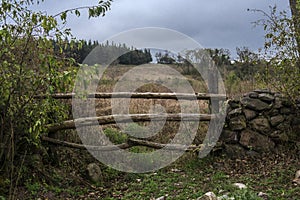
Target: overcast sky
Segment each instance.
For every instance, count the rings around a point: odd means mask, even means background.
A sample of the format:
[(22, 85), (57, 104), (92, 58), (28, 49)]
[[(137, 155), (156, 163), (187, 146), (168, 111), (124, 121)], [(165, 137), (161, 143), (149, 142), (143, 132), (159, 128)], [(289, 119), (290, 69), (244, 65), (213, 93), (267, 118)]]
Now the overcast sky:
[[(225, 48), (230, 50), (234, 54), (235, 48), (245, 46), (255, 51), (263, 46), (264, 39), (263, 38), (264, 33), (261, 27), (254, 28), (252, 23), (262, 17), (259, 13), (248, 12), (247, 9), (261, 9), (269, 12), (268, 6), (276, 4), (279, 10), (288, 9), (288, 0), (116, 0), (112, 3), (111, 10), (103, 17), (88, 20), (85, 12), (80, 18), (70, 17), (67, 26), (71, 28), (74, 35), (80, 39), (88, 39), (97, 40), (101, 42), (110, 37), (121, 32), (135, 28), (150, 27), (161, 27), (175, 30), (187, 35), (194, 39), (206, 48)], [(94, 0), (70, 0), (66, 1), (62, 0), (47, 0), (37, 8), (40, 10), (47, 11), (48, 14), (54, 14), (65, 9), (85, 5), (93, 5), (98, 2)]]

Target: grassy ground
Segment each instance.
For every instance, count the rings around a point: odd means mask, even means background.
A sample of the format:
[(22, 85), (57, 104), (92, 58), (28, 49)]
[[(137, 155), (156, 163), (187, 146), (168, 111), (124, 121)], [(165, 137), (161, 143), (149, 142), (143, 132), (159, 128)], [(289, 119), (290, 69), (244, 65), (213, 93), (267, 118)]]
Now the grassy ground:
[[(26, 181), (25, 186), (18, 188), (18, 195), (19, 199), (119, 199), (154, 199), (163, 196), (167, 196), (167, 199), (196, 199), (208, 191), (212, 191), (220, 196), (229, 192), (229, 196), (234, 196), (238, 199), (258, 199), (256, 193), (261, 192), (267, 193), (270, 199), (279, 200), (280, 199), (284, 200), (289, 199), (294, 200), (300, 198), (300, 187), (292, 184), (292, 181), (295, 171), (299, 169), (300, 158), (299, 149), (291, 148), (283, 150), (279, 154), (263, 155), (255, 158), (231, 159), (223, 155), (211, 155), (203, 159), (199, 159), (195, 153), (187, 153), (173, 164), (156, 172), (141, 174), (136, 174), (120, 172), (108, 167), (100, 165), (102, 170), (102, 181), (92, 184), (85, 179), (84, 170), (78, 166), (84, 166), (84, 160), (78, 154), (73, 154), (73, 159), (66, 160), (60, 167), (45, 166), (51, 174), (52, 184), (47, 177), (43, 181), (35, 182)], [(239, 190), (232, 186), (233, 183), (244, 183), (249, 188), (246, 190)], [(82, 157), (85, 152), (81, 152)]]

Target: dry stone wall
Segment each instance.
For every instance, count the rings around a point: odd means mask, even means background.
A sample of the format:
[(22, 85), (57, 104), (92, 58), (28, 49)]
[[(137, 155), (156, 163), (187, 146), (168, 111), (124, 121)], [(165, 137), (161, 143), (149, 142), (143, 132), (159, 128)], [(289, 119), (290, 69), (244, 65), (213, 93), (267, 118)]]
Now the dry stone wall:
[(238, 154), (261, 152), (266, 152), (273, 151), (278, 144), (282, 144), (284, 142), (300, 140), (300, 115), (299, 111), (300, 107), (300, 103), (293, 105), (289, 100), (279, 93), (275, 93), (269, 90), (256, 90), (246, 94), (239, 99), (228, 100), (229, 108), (224, 129), (221, 135), (221, 140), (225, 145), (225, 149), (227, 153), (236, 156), (241, 156)]

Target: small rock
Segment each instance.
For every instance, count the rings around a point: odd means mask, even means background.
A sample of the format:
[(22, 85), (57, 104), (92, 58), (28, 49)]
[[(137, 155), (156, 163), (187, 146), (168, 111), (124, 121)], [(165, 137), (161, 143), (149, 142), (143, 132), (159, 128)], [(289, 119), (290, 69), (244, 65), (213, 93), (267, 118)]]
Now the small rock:
[(238, 139), (237, 132), (232, 131), (228, 130), (224, 130), (221, 135), (220, 138), (220, 140), (225, 142), (226, 143), (237, 143), (238, 141)]
[(171, 169), (171, 171), (177, 173), (175, 172), (179, 172), (183, 171), (175, 168), (173, 169)]
[(237, 116), (241, 114), (242, 114), (242, 108), (237, 108), (233, 110), (228, 113), (228, 116), (231, 116), (229, 117), (233, 116)]
[(234, 183), (233, 186), (237, 187), (239, 189), (247, 189), (247, 186), (245, 184), (241, 183)]
[(283, 96), (283, 94), (279, 93), (275, 93), (274, 96), (277, 97), (282, 98)]
[(256, 151), (259, 152), (268, 152), (273, 149), (274, 149), (275, 143), (266, 136), (263, 135), (253, 131), (249, 129), (245, 129), (247, 130), (242, 131), (240, 140), (240, 144), (247, 148), (251, 148)]
[(202, 196), (196, 199), (199, 200), (218, 200), (217, 196), (212, 192), (208, 192), (206, 193)]
[(272, 117), (278, 115), (279, 115), (279, 110), (275, 108), (271, 109), (270, 111), (266, 112), (266, 115)]
[(292, 182), (296, 185), (300, 185), (300, 170), (298, 170), (295, 175), (295, 177), (293, 181)]
[(274, 108), (278, 109), (282, 107), (283, 106), (282, 103), (282, 98), (276, 97), (275, 96)]
[(102, 176), (100, 167), (95, 163), (91, 163), (87, 166), (86, 170), (87, 168), (87, 175), (89, 179), (93, 182), (99, 182), (101, 180), (101, 176)]
[(258, 93), (262, 94), (261, 93), (273, 94), (273, 93), (270, 89), (264, 88), (266, 89), (258, 89), (253, 91)]
[(261, 101), (272, 102), (275, 98), (273, 95), (265, 93), (260, 94), (258, 95), (259, 97), (259, 99), (263, 100)]
[(233, 109), (235, 109), (240, 107), (239, 101), (237, 100), (229, 100), (228, 102), (229, 106)]
[(157, 198), (155, 199), (157, 200), (166, 200), (166, 196), (162, 196)]
[(255, 111), (247, 109), (244, 109), (244, 113), (247, 120), (251, 120), (255, 118), (257, 115), (257, 113)]
[(218, 197), (217, 199), (220, 200), (235, 200), (235, 198), (234, 197), (230, 197), (226, 194), (223, 195)]
[(246, 93), (242, 96), (244, 97), (257, 98), (258, 98), (258, 93), (254, 92), (248, 92), (250, 93)]
[(241, 99), (241, 103), (247, 108), (258, 111), (266, 110), (270, 108), (270, 105), (269, 104), (262, 101), (258, 99), (254, 99), (249, 97), (246, 97)]
[(225, 144), (225, 152), (227, 156), (233, 159), (243, 157), (245, 156), (245, 149), (242, 147), (238, 145), (235, 145)]
[(261, 197), (262, 199), (267, 200), (269, 196), (268, 195), (268, 194), (261, 192), (259, 192), (258, 195), (258, 197)]
[(281, 115), (276, 115), (278, 116), (274, 116), (270, 118), (270, 122), (272, 126), (276, 126), (280, 124), (280, 123), (284, 121), (284, 117)]
[(256, 130), (263, 133), (268, 133), (270, 130), (271, 129), (268, 119), (267, 119), (263, 117), (259, 117), (255, 119), (250, 122), (251, 127), (252, 127)]
[(238, 116), (236, 117), (235, 117), (231, 119), (230, 120), (229, 125), (231, 129), (231, 130), (235, 131), (244, 130), (242, 129), (246, 128), (246, 120), (244, 116)]

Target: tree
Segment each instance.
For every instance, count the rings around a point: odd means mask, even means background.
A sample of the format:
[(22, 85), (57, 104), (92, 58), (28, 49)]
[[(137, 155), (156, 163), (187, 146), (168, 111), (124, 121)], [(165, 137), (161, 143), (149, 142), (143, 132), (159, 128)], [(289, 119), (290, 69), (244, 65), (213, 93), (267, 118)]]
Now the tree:
[(155, 55), (156, 58), (158, 63), (163, 64), (171, 64), (175, 63), (176, 60), (174, 59), (172, 55), (171, 56), (167, 50), (166, 49), (163, 55), (161, 52), (157, 52)]
[[(16, 166), (21, 163), (16, 160), (23, 154), (32, 154), (37, 149), (41, 148), (40, 137), (45, 131), (44, 126), (54, 120), (63, 120), (66, 116), (65, 109), (50, 97), (50, 93), (69, 91), (74, 73), (74, 59), (68, 59), (64, 57), (62, 53), (58, 54), (55, 51), (52, 38), (58, 43), (59, 52), (63, 52), (63, 44), (66, 37), (70, 39), (69, 43), (73, 46), (74, 42), (70, 29), (64, 28), (67, 21), (67, 15), (72, 14), (79, 16), (83, 10), (87, 10), (90, 17), (94, 17), (103, 16), (109, 9), (112, 0), (104, 1), (100, 1), (96, 6), (87, 7), (72, 8), (59, 13), (55, 15), (50, 15), (37, 11), (30, 10), (30, 5), (43, 2), (38, 0), (2, 0), (0, 8), (0, 83), (0, 159), (1, 167), (0, 180), (6, 180), (2, 176), (10, 177), (10, 188), (0, 187), (0, 194), (7, 194), (8, 190), (10, 195), (9, 199), (13, 199), (13, 192), (12, 187), (18, 183), (19, 177), (16, 170)], [(41, 100), (37, 100), (33, 97), (41, 93), (49, 95), (46, 99)]]
[(296, 40), (298, 48), (298, 53), (300, 53), (300, 1), (298, 0), (289, 0), (289, 3), (291, 11), (293, 23), (294, 29), (295, 27), (296, 36)]
[(276, 6), (272, 7), (269, 13), (261, 10), (253, 10), (263, 15), (263, 19), (259, 20), (254, 24), (263, 26), (265, 33), (265, 38), (264, 51), (265, 49), (264, 59), (268, 61), (264, 73), (258, 75), (260, 79), (266, 86), (274, 89), (284, 94), (292, 100), (292, 102), (296, 103), (296, 99), (300, 97), (300, 86), (299, 82), (300, 76), (300, 50), (299, 42), (300, 34), (299, 23), (300, 19), (299, 12), (299, 0), (290, 0), (290, 2), (292, 17), (290, 17), (286, 10), (278, 12)]

